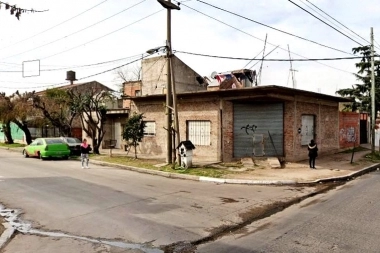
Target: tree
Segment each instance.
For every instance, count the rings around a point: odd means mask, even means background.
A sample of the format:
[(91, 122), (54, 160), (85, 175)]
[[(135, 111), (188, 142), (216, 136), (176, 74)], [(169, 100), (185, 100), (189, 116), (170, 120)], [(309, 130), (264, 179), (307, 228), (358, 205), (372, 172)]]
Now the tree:
[(11, 124), (13, 106), (10, 97), (5, 95), (5, 93), (0, 93), (0, 121), (2, 121), (1, 131), (5, 134), (6, 141), (9, 145), (14, 143), (11, 133), (11, 129), (10, 122)]
[(33, 106), (39, 110), (43, 115), (54, 127), (58, 128), (61, 136), (71, 136), (72, 125), (75, 118), (78, 114), (75, 108), (74, 103), (72, 99), (69, 95), (67, 91), (55, 88), (51, 89), (46, 89), (44, 96), (32, 95)]
[(82, 124), (82, 128), (85, 133), (92, 138), (93, 142), (93, 149), (95, 154), (99, 154), (99, 148), (105, 134), (104, 126), (106, 121), (107, 108), (106, 105), (107, 102), (112, 100), (114, 97), (109, 91), (101, 90), (95, 87), (89, 89), (83, 90), (79, 90), (74, 88), (67, 91), (68, 96), (69, 95), (72, 105), (72, 109), (77, 113), (80, 118)]
[[(363, 56), (359, 63), (356, 63), (355, 66), (359, 69), (357, 74), (355, 74), (357, 80), (361, 82), (357, 84), (352, 85), (352, 88), (341, 89), (336, 92), (343, 97), (355, 98), (352, 105), (346, 105), (346, 110), (357, 111), (364, 111), (368, 112), (371, 111), (371, 100), (370, 96), (371, 86), (371, 46), (364, 46), (362, 47), (353, 48), (353, 53), (359, 53)], [(374, 67), (375, 81), (375, 102), (376, 100), (375, 109), (376, 113), (380, 108), (380, 61), (374, 61), (375, 69)]]
[(128, 119), (123, 130), (123, 139), (130, 143), (134, 146), (135, 153), (135, 157), (137, 160), (137, 147), (142, 140), (144, 136), (144, 130), (146, 126), (145, 122), (143, 120), (144, 116), (141, 114), (134, 113), (134, 115), (129, 118)]
[(116, 77), (115, 79), (122, 82), (121, 86), (119, 91), (123, 93), (124, 86), (123, 88), (124, 83), (133, 81), (137, 81), (141, 80), (142, 71), (142, 67), (139, 65), (134, 65), (134, 66), (122, 68), (120, 68), (115, 71)]

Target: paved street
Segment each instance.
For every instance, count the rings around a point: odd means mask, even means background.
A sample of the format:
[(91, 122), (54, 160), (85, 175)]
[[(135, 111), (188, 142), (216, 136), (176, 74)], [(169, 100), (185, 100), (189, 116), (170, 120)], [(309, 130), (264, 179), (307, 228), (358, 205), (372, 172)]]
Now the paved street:
[[(20, 209), (23, 213), (20, 219), (31, 223), (32, 227), (40, 232), (53, 231), (76, 237), (74, 245), (69, 239), (48, 238), (27, 234), (18, 234), (6, 247), (5, 252), (25, 252), (26, 247), (35, 247), (40, 252), (67, 252), (64, 245), (73, 247), (78, 244), (77, 252), (94, 252), (83, 248), (89, 241), (78, 242), (85, 238), (90, 239), (114, 241), (135, 244), (152, 249), (165, 245), (182, 241), (195, 241), (210, 235), (227, 226), (235, 226), (247, 219), (258, 209), (275, 202), (283, 202), (312, 193), (315, 188), (299, 188), (271, 186), (230, 185), (171, 179), (107, 167), (92, 165), (89, 170), (81, 169), (79, 161), (42, 161), (31, 158), (24, 158), (18, 153), (0, 150), (0, 202), (7, 208)], [(98, 252), (118, 252), (106, 249)], [(98, 246), (103, 243), (89, 242)]]
[(213, 242), (199, 246), (197, 252), (203, 253), (210, 252), (237, 252), (241, 253), (264, 252), (285, 252), (299, 253), (307, 252), (311, 253), (318, 252), (343, 252), (347, 253), (366, 252), (379, 252), (380, 218), (379, 212), (380, 204), (378, 200), (380, 184), (380, 172), (373, 172), (325, 194), (317, 195), (289, 208), (282, 212), (254, 223), (237, 232)]

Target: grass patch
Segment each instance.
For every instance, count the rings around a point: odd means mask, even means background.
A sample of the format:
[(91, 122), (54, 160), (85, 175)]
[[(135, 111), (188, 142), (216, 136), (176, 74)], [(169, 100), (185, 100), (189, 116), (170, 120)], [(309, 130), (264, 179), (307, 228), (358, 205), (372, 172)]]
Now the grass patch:
[(10, 144), (4, 143), (0, 143), (0, 147), (15, 148), (20, 147), (24, 147), (27, 145), (23, 144), (17, 143)]
[(174, 168), (170, 164), (159, 167), (154, 166), (160, 164), (165, 164), (164, 160), (146, 159), (135, 159), (131, 157), (127, 157), (117, 156), (111, 157), (104, 155), (93, 155), (92, 159), (111, 163), (116, 164), (136, 167), (166, 172), (198, 176), (218, 178), (224, 178), (222, 177), (229, 174), (233, 174), (235, 173), (227, 170), (227, 169), (208, 167), (194, 167), (186, 169), (183, 169), (177, 166)]
[[(355, 152), (367, 151), (368, 149), (361, 146), (357, 147), (355, 147), (354, 149), (354, 153)], [(346, 150), (345, 150), (339, 153), (352, 153), (353, 151), (353, 149), (351, 148)]]
[(365, 154), (365, 158), (371, 161), (372, 162), (380, 162), (380, 153), (377, 151), (373, 152), (375, 153), (370, 153), (366, 155)]

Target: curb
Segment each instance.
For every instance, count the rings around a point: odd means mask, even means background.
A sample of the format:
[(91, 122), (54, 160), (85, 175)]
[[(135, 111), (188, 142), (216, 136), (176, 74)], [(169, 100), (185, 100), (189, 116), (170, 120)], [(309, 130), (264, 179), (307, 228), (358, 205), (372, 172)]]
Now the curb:
[(293, 180), (256, 180), (234, 179), (226, 179), (206, 177), (200, 176), (186, 175), (182, 174), (158, 171), (147, 169), (124, 165), (123, 165), (93, 160), (92, 159), (92, 163), (103, 166), (109, 166), (118, 168), (125, 169), (142, 173), (161, 176), (176, 179), (181, 179), (197, 181), (202, 182), (206, 182), (222, 184), (237, 184), (258, 185), (295, 185), (298, 183)]
[[(94, 160), (91, 160), (92, 163), (103, 166), (107, 166), (124, 169), (127, 169), (131, 171), (170, 178), (177, 179), (190, 180), (202, 182), (207, 182), (221, 184), (235, 184), (258, 185), (307, 185), (314, 184), (327, 183), (337, 181), (347, 181), (362, 175), (376, 170), (380, 167), (380, 163), (375, 164), (344, 176), (325, 178), (319, 179), (312, 181), (306, 181), (300, 182), (293, 180), (260, 180), (238, 179), (226, 179), (206, 177), (201, 176), (187, 175), (175, 173), (153, 170), (130, 166), (111, 163)], [(15, 148), (0, 147), (2, 149), (8, 150), (12, 152), (20, 152), (22, 151)]]
[(379, 163), (366, 167), (358, 171), (356, 171), (345, 176), (335, 177), (319, 179), (314, 181), (304, 182), (300, 182), (297, 184), (311, 184), (326, 183), (336, 181), (346, 181), (351, 180), (356, 177), (363, 175), (376, 170), (379, 168), (380, 168), (380, 163)]

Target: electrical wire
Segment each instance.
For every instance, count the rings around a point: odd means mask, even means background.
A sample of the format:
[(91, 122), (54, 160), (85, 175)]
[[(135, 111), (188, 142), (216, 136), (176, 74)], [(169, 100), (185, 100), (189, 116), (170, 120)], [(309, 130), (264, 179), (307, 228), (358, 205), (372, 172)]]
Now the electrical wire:
[(320, 21), (333, 29), (339, 33), (343, 35), (352, 41), (362, 46), (363, 46), (363, 45), (349, 36), (340, 31), (326, 22), (316, 16), (307, 10), (290, 0), (287, 0), (298, 7)]
[(67, 38), (70, 36), (74, 35), (90, 28), (101, 23), (118, 15), (137, 6), (138, 5), (146, 1), (147, 0), (143, 0), (139, 2), (127, 8), (126, 8), (121, 11), (106, 18), (93, 24), (82, 29), (76, 31), (68, 35), (66, 35), (60, 38), (50, 42), (44, 44), (39, 46), (25, 51), (20, 53), (9, 56), (2, 59), (6, 59), (21, 55), (38, 49), (52, 44), (59, 41)]
[[(263, 42), (265, 41), (261, 39), (244, 31), (229, 24), (202, 12), (184, 4), (180, 4), (199, 13), (214, 20), (232, 28), (245, 34)], [(318, 61), (315, 61), (316, 63), (339, 71), (348, 73), (352, 74), (352, 73), (335, 67), (328, 65)], [(292, 54), (308, 59), (308, 58), (296, 53), (292, 52), (291, 52)], [(280, 49), (284, 51), (288, 52), (290, 51), (281, 47), (277, 47)], [(276, 46), (275, 44), (268, 42), (267, 42), (269, 45)], [(250, 60), (252, 59), (248, 59), (246, 60)]]
[(83, 46), (100, 39), (110, 35), (119, 31), (135, 24), (142, 21), (143, 20), (148, 18), (164, 10), (162, 9), (160, 10), (155, 12), (138, 20), (120, 28), (104, 35), (100, 37), (94, 39), (82, 44), (68, 49), (57, 53), (40, 59), (40, 60), (50, 58), (66, 52), (70, 51), (79, 47)]
[(59, 26), (78, 17), (91, 10), (108, 1), (109, 0), (105, 0), (88, 9), (66, 20), (43, 31), (36, 34), (32, 36), (17, 42), (11, 44), (7, 46), (0, 48), (0, 52), (1, 51), (5, 49), (23, 42), (36, 37)]
[(369, 44), (372, 44), (369, 41), (358, 34), (351, 29), (346, 26), (330, 15), (314, 4), (309, 1), (310, 0), (304, 0), (306, 1), (320, 11), (339, 24), (354, 34), (358, 37), (360, 38)]
[(228, 13), (239, 17), (250, 21), (255, 23), (266, 27), (285, 34), (295, 37), (299, 39), (313, 43), (323, 47), (327, 48), (343, 53), (353, 55), (352, 53), (345, 52), (345, 51), (328, 46), (312, 40), (304, 38), (300, 36), (287, 32), (271, 26), (265, 24), (246, 17), (241, 15), (224, 9), (211, 4), (205, 2), (201, 0), (195, 0), (197, 1), (210, 6), (217, 9)]
[[(76, 68), (82, 68), (96, 66), (107, 64), (124, 60), (134, 58), (142, 55), (140, 54), (138, 55), (131, 56), (129, 57), (121, 58), (113, 60), (96, 63), (83, 65), (75, 65), (66, 67), (50, 69), (41, 69), (40, 72), (48, 72), (64, 70)], [(21, 73), (24, 71), (20, 70), (10, 71), (11, 70), (0, 70), (0, 73)]]
[(182, 53), (192, 55), (208, 57), (224, 59), (239, 60), (248, 60), (267, 61), (281, 62), (296, 61), (324, 61), (343, 60), (357, 59), (361, 59), (364, 58), (360, 56), (344, 57), (324, 58), (317, 58), (297, 59), (255, 59), (238, 57), (220, 56), (204, 54), (188, 52), (184, 51), (175, 50), (175, 53)]

